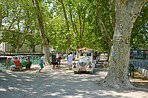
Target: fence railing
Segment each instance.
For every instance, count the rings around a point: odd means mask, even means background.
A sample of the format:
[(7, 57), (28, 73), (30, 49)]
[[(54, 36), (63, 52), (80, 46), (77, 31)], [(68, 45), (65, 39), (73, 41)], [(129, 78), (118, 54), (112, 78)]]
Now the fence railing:
[(148, 69), (148, 60), (130, 60), (130, 64), (131, 64), (138, 67), (145, 69)]

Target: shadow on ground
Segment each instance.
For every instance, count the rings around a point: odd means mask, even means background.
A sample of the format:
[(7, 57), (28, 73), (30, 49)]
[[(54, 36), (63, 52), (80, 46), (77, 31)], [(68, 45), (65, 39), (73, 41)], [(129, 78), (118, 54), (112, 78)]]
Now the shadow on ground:
[(71, 71), (70, 71), (66, 69), (68, 68), (65, 67), (61, 68), (52, 70), (48, 69), (44, 70), (40, 73), (30, 73), (33, 71), (37, 71), (38, 69), (39, 68), (34, 68), (28, 71), (29, 70), (24, 70), (20, 72), (1, 72), (0, 75), (0, 98), (78, 98), (122, 98), (136, 98), (131, 96), (135, 96), (139, 94), (140, 92), (141, 96), (146, 96), (147, 91), (141, 90), (140, 91), (136, 90), (119, 90), (111, 88), (104, 88), (100, 86), (98, 86), (97, 82), (105, 77), (107, 73), (107, 70), (100, 69), (96, 69), (94, 73), (93, 74), (85, 73), (81, 73), (75, 74)]

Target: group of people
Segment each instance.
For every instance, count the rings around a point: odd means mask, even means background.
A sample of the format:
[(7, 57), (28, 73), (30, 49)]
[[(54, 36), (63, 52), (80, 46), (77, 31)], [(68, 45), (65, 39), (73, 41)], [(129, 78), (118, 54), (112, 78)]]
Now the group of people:
[[(14, 64), (15, 65), (10, 66), (12, 71), (13, 70), (16, 68), (18, 68), (22, 69), (22, 67), (26, 67), (26, 69), (30, 69), (31, 67), (32, 62), (30, 61), (30, 57), (27, 57), (21, 64), (17, 57), (15, 57)], [(76, 58), (72, 55), (72, 51), (71, 53), (70, 51), (67, 57), (68, 63), (68, 67), (71, 71), (72, 67), (72, 61)], [(44, 59), (45, 54), (43, 53), (40, 59), (40, 65), (39, 63), (40, 67), (39, 72), (43, 69), (45, 64)], [(59, 66), (61, 62), (61, 54), (58, 52), (57, 51), (56, 58), (56, 62)]]
[[(68, 63), (68, 67), (70, 71), (72, 68), (72, 62), (75, 58), (72, 54), (72, 52), (70, 52), (67, 57)], [(40, 67), (39, 72), (40, 74), (40, 72), (44, 67), (45, 64), (44, 59), (44, 55), (46, 54), (42, 54), (42, 57), (40, 59), (40, 65), (41, 69)], [(57, 51), (56, 57), (56, 61), (58, 65), (60, 65), (61, 59), (61, 54), (58, 52)]]
[(19, 61), (17, 57), (16, 56), (14, 62), (13, 60), (14, 64), (15, 65), (10, 66), (11, 70), (15, 70), (15, 68), (23, 69), (22, 68), (22, 67), (26, 67), (26, 69), (30, 69), (31, 67), (32, 62), (30, 61), (30, 57), (27, 57), (24, 61), (23, 60), (21, 64), (20, 59)]

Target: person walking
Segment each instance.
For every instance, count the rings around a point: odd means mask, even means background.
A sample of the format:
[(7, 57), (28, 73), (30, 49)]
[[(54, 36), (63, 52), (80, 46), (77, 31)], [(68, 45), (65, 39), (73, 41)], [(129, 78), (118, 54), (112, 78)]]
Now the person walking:
[(72, 56), (72, 52), (70, 52), (67, 58), (68, 62), (68, 66), (70, 71), (72, 68), (72, 62), (74, 59), (73, 54)]
[(61, 58), (61, 54), (58, 52), (57, 51), (56, 58), (56, 62), (60, 65)]
[(45, 64), (43, 60), (44, 59), (44, 55), (46, 54), (42, 54), (42, 57), (40, 59), (40, 65), (41, 69), (40, 67), (39, 72), (40, 74), (40, 72), (44, 67)]

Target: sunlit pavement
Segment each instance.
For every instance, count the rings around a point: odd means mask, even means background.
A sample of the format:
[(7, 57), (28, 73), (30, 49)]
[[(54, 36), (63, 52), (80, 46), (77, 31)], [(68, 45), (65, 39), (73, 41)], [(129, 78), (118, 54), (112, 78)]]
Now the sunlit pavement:
[(45, 66), (41, 73), (37, 73), (39, 69), (40, 68), (38, 64), (34, 65), (33, 65), (31, 70), (27, 70), (23, 69), (22, 71), (15, 71), (5, 70), (4, 72), (0, 72), (0, 98), (137, 98), (146, 98), (148, 95), (147, 91), (136, 91), (132, 90), (130, 91), (120, 90), (110, 89), (99, 86), (98, 87), (97, 81), (101, 80), (102, 79), (106, 76), (107, 72), (105, 69), (95, 69), (95, 71), (93, 74), (85, 73), (74, 74), (72, 70), (68, 70), (67, 61), (62, 61), (61, 64), (60, 68), (57, 68), (53, 69), (48, 65)]

